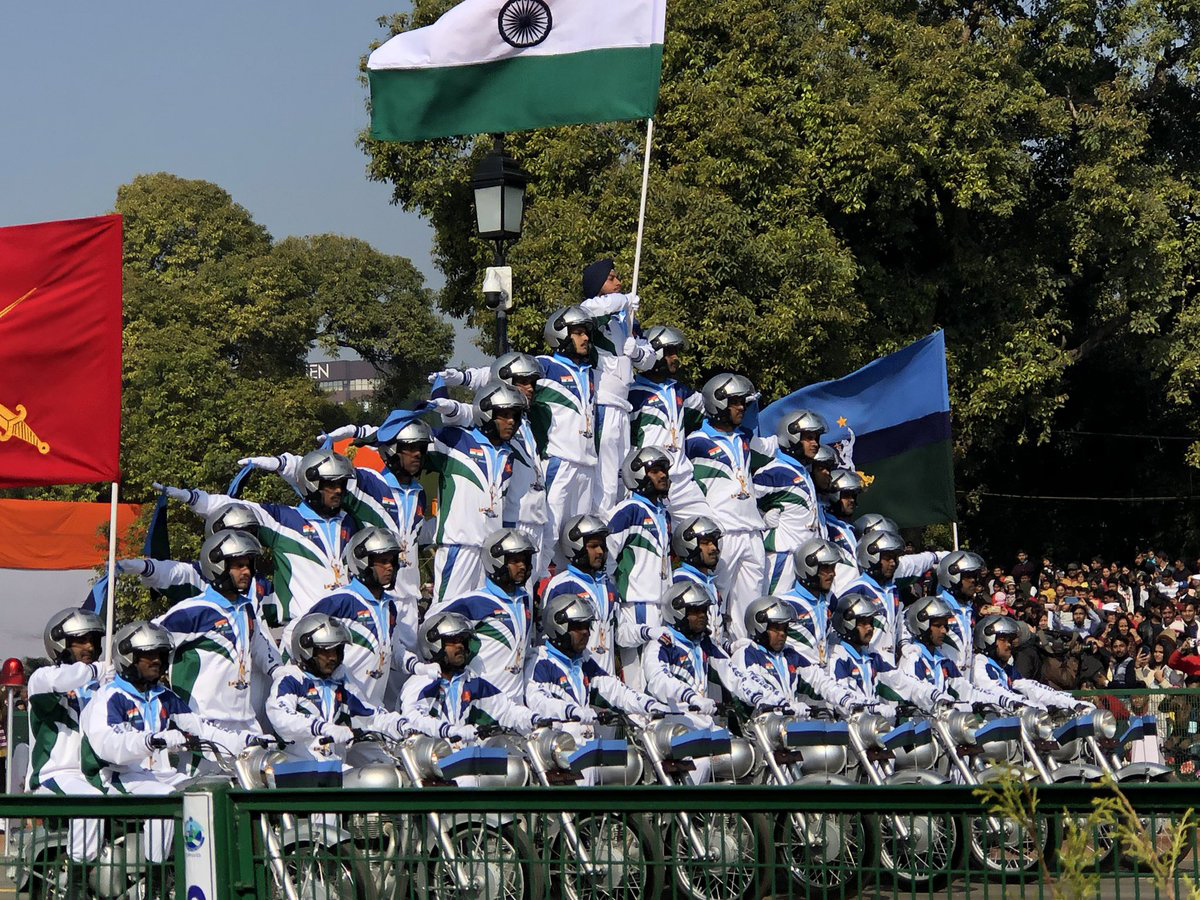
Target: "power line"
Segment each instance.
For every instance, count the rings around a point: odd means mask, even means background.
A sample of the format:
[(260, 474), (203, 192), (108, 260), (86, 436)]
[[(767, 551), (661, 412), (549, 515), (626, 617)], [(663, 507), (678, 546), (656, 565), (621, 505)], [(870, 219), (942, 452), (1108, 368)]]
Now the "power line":
[(1200, 436), (1155, 435), (1149, 434), (1114, 433), (1060, 429), (1057, 434), (1105, 437), (1152, 440), (1191, 441), (1200, 441)]

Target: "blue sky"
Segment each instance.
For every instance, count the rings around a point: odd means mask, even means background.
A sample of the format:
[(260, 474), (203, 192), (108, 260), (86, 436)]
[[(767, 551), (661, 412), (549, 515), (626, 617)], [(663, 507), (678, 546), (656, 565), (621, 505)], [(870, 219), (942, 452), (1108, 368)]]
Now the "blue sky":
[[(163, 171), (219, 183), (276, 237), (331, 232), (360, 237), (385, 252), (409, 257), (435, 288), (442, 283), (430, 260), (432, 230), (418, 217), (389, 204), (389, 187), (365, 179), (366, 157), (354, 146), (357, 133), (367, 123), (363, 88), (357, 80), (359, 56), (382, 35), (375, 18), (408, 7), (406, 0), (328, 0), (324, 3), (275, 0), (211, 0), (203, 4), (137, 0), (77, 2), (49, 1), (0, 5), (0, 225), (97, 215), (112, 210), (117, 187), (139, 173)], [(480, 360), (467, 335), (459, 339), (456, 356)]]

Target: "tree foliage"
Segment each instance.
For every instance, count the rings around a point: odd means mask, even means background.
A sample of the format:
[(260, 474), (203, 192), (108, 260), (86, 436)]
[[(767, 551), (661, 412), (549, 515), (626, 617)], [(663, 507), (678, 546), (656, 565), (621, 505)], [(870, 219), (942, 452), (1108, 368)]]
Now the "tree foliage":
[[(378, 252), (363, 241), (333, 234), (286, 238), (278, 242), (219, 186), (162, 173), (140, 176), (118, 190), (116, 209), (124, 221), (124, 297), (121, 498), (127, 503), (153, 500), (152, 481), (224, 491), (243, 456), (310, 449), (321, 430), (360, 417), (363, 410), (341, 408), (321, 394), (306, 373), (306, 357), (314, 344), (329, 352), (351, 350), (389, 373), (373, 407), (375, 414), (412, 398), (426, 372), (443, 364), (452, 347), (452, 329), (432, 308), (432, 296), (410, 261)], [(108, 486), (83, 485), (22, 492), (26, 496), (108, 500)], [(197, 528), (171, 528), (182, 553), (195, 552)], [(293, 497), (283, 486), (265, 478), (258, 489), (280, 500)]]
[[(1200, 152), (1200, 5), (1172, 0), (744, 0), (674, 0), (668, 7), (662, 90), (656, 124), (640, 292), (645, 322), (678, 322), (692, 337), (691, 378), (730, 368), (748, 373), (769, 399), (818, 379), (836, 377), (939, 328), (946, 328), (962, 512), (972, 529), (1006, 551), (1016, 540), (1128, 554), (1130, 540), (1166, 537), (1177, 545), (1184, 508), (1129, 505), (1053, 504), (992, 498), (993, 493), (1100, 496), (1191, 494), (1181, 441), (1162, 447), (1143, 440), (1092, 437), (1086, 432), (1200, 435), (1194, 401), (1200, 388), (1197, 187)], [(593, 258), (611, 254), (627, 276), (633, 258), (643, 123), (546, 129), (507, 136), (507, 146), (533, 178), (524, 235), (511, 252), (518, 306), (512, 328), (517, 347), (534, 348), (545, 311), (579, 296), (579, 269)], [(488, 250), (471, 236), (469, 173), (488, 148), (486, 136), (401, 145), (374, 143), (363, 133), (371, 177), (391, 183), (395, 201), (428, 217), (435, 227), (435, 260), (446, 276), (441, 308), (489, 326), (477, 285)], [(380, 19), (390, 34), (429, 23), (453, 3), (448, 0), (416, 0), (412, 14)], [(1200, 444), (1192, 444), (1187, 461), (1200, 465)]]

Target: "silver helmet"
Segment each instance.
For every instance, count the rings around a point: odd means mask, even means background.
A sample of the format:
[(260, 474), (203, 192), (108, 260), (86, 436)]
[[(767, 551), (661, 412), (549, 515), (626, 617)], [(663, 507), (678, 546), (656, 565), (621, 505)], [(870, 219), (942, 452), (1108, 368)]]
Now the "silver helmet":
[(519, 352), (512, 351), (502, 355), (495, 360), (490, 369), (490, 380), (504, 383), (512, 386), (515, 379), (522, 378), (541, 379), (544, 375), (544, 370), (539, 360), (534, 356)]
[(231, 503), (213, 511), (206, 517), (204, 525), (204, 536), (208, 537), (218, 531), (229, 529), (248, 532), (257, 535), (259, 526), (258, 520), (248, 505), (241, 503)]
[(704, 515), (696, 515), (687, 519), (678, 527), (673, 530), (671, 537), (671, 548), (676, 557), (686, 562), (695, 564), (701, 539), (708, 538), (718, 542), (723, 532), (714, 520)]
[(796, 550), (794, 558), (796, 577), (804, 583), (816, 578), (819, 573), (819, 567), (823, 565), (834, 565), (843, 561), (843, 556), (839, 547), (831, 541), (818, 537), (814, 537), (807, 540)]
[(789, 625), (796, 619), (795, 610), (790, 603), (777, 596), (767, 595), (754, 600), (747, 606), (744, 616), (744, 622), (747, 634), (752, 640), (759, 641), (766, 633), (769, 626), (773, 624)]
[(749, 404), (749, 398), (754, 392), (754, 385), (747, 377), (738, 374), (722, 373), (709, 379), (702, 388), (702, 394), (705, 413), (710, 418), (719, 419), (727, 413), (730, 400), (739, 397)]
[(865, 486), (863, 479), (853, 470), (842, 468), (835, 468), (831, 473), (831, 484), (829, 492), (839, 496), (844, 493), (860, 493)]
[(527, 553), (531, 556), (536, 552), (533, 544), (524, 533), (514, 528), (502, 528), (492, 532), (485, 538), (482, 555), (485, 572), (489, 577), (494, 578), (504, 570), (509, 556)]
[(371, 572), (370, 555), (395, 554), (398, 558), (400, 551), (400, 545), (394, 533), (387, 529), (372, 526), (361, 529), (350, 538), (342, 552), (342, 559), (351, 575), (361, 581), (365, 581)]
[(594, 328), (593, 318), (580, 306), (573, 305), (556, 308), (548, 318), (544, 330), (544, 338), (547, 345), (552, 351), (562, 351), (568, 349), (569, 337), (569, 332), (572, 327), (583, 326), (591, 333)]
[(854, 634), (858, 619), (865, 618), (880, 619), (881, 609), (879, 603), (863, 594), (855, 593), (847, 593), (838, 598), (833, 608), (830, 621), (830, 626), (836, 634), (847, 640)]
[(949, 589), (960, 584), (963, 575), (967, 573), (975, 573), (977, 577), (984, 569), (984, 560), (978, 555), (969, 551), (958, 550), (950, 553), (942, 558), (937, 565), (937, 577), (939, 585), (945, 589)]
[(910, 634), (919, 640), (928, 635), (930, 620), (938, 618), (949, 618), (953, 615), (953, 611), (945, 601), (936, 595), (919, 598), (905, 610), (905, 622)]
[(96, 653), (98, 657), (101, 647), (101, 639), (105, 632), (105, 626), (100, 617), (95, 614), (76, 607), (72, 607), (60, 611), (51, 616), (44, 629), (44, 644), (48, 657), (55, 662), (72, 662), (67, 657), (67, 638), (77, 638), (92, 635), (96, 636)]
[(421, 445), (426, 451), (433, 439), (433, 430), (428, 423), (420, 419), (414, 419), (402, 427), (390, 440), (376, 443), (376, 450), (385, 462), (390, 462), (397, 454), (400, 447), (410, 445)]
[(663, 467), (669, 471), (671, 464), (670, 458), (663, 450), (656, 446), (650, 445), (632, 449), (625, 457), (621, 466), (621, 478), (624, 485), (630, 492), (644, 490), (646, 486), (646, 478), (648, 470), (657, 467)]
[(170, 633), (160, 626), (145, 620), (139, 620), (128, 624), (117, 632), (113, 639), (114, 667), (118, 674), (128, 678), (134, 675), (134, 654), (162, 652), (169, 656), (173, 645)]
[(776, 435), (781, 449), (791, 450), (805, 433), (820, 435), (828, 432), (828, 426), (824, 418), (815, 412), (808, 410), (800, 410), (784, 416), (776, 426)]
[(881, 530), (899, 533), (900, 529), (895, 521), (879, 513), (867, 513), (854, 520), (852, 528), (859, 537), (873, 531)]
[(706, 607), (711, 605), (712, 599), (706, 590), (694, 582), (690, 581), (680, 581), (670, 586), (663, 594), (661, 600), (661, 614), (664, 621), (671, 625), (677, 625), (685, 619), (687, 608)]
[(571, 562), (578, 562), (584, 551), (586, 542), (589, 538), (598, 537), (607, 539), (609, 532), (608, 526), (600, 517), (590, 514), (571, 516), (564, 524), (559, 540), (559, 548), (565, 559)]
[(883, 531), (875, 531), (865, 535), (859, 540), (856, 551), (856, 557), (859, 568), (865, 572), (869, 572), (879, 564), (881, 555), (885, 553), (902, 553), (904, 546), (903, 538), (893, 532)]
[(687, 349), (687, 339), (683, 332), (676, 328), (668, 325), (655, 325), (646, 330), (644, 336), (654, 351), (657, 362), (661, 362), (669, 348), (676, 347), (681, 351)]
[(1019, 636), (1020, 630), (1016, 621), (1011, 617), (994, 614), (983, 617), (976, 625), (974, 631), (974, 641), (975, 649), (980, 652), (988, 653), (995, 648), (995, 644), (997, 636), (1004, 636), (1015, 642)]
[(590, 600), (575, 593), (561, 593), (553, 597), (546, 602), (542, 615), (542, 628), (548, 642), (564, 652), (568, 650), (568, 632), (571, 625), (595, 622), (596, 612)]
[(298, 482), (303, 494), (307, 498), (319, 490), (321, 481), (345, 481), (349, 491), (349, 484), (355, 480), (355, 469), (352, 463), (346, 456), (327, 449), (318, 449), (307, 454), (301, 459)]
[(473, 402), (474, 423), (481, 428), (491, 425), (498, 410), (504, 409), (515, 410), (522, 416), (528, 408), (528, 401), (523, 393), (509, 384), (494, 381), (486, 384), (476, 391)]
[(323, 613), (311, 612), (301, 617), (293, 628), (290, 641), (290, 655), (303, 669), (312, 662), (314, 650), (318, 648), (334, 648), (348, 645), (352, 639), (350, 632), (341, 621)]
[(821, 444), (812, 458), (807, 460), (809, 467), (818, 466), (829, 469), (835, 468), (837, 464), (837, 456), (834, 450), (827, 445)]
[(449, 612), (441, 612), (428, 617), (418, 629), (418, 653), (425, 662), (438, 661), (442, 653), (444, 642), (450, 638), (460, 638), (464, 643), (469, 644), (474, 634), (474, 630), (469, 620), (460, 614)]
[(216, 532), (205, 539), (200, 549), (199, 564), (202, 576), (211, 584), (219, 589), (231, 586), (227, 584), (229, 560), (245, 556), (256, 558), (262, 555), (263, 548), (257, 537), (249, 532), (228, 529)]

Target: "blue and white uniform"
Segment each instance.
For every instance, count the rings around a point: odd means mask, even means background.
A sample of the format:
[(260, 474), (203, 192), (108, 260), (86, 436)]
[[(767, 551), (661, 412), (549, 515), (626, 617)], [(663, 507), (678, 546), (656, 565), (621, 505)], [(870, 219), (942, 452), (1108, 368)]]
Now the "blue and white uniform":
[(693, 464), (693, 476), (712, 510), (712, 516), (722, 529), (721, 554), (716, 573), (721, 594), (725, 597), (731, 636), (745, 639), (744, 611), (748, 605), (762, 595), (766, 576), (763, 538), (765, 525), (755, 498), (754, 472), (772, 458), (761, 451), (766, 447), (747, 429), (741, 427), (727, 434), (706, 421), (699, 430), (689, 435), (686, 441), (686, 452)]
[(890, 662), (894, 664), (897, 658), (900, 633), (903, 627), (900, 618), (902, 614), (900, 596), (893, 581), (883, 586), (869, 573), (861, 573), (837, 595), (839, 600), (849, 594), (861, 594), (876, 603), (879, 609), (880, 623), (876, 628), (871, 644), (872, 649), (881, 653)]
[(593, 491), (593, 506), (601, 516), (608, 515), (622, 494), (620, 466), (630, 447), (630, 405), (628, 393), (635, 369), (644, 370), (654, 365), (655, 355), (647, 341), (635, 338), (630, 355), (625, 352), (629, 339), (634, 336), (634, 321), (630, 295), (615, 293), (584, 300), (581, 307), (594, 318), (593, 345), (597, 358), (597, 427), (598, 482)]
[[(137, 576), (144, 587), (163, 592), (169, 592), (172, 597), (183, 599), (203, 593), (207, 585), (200, 571), (198, 562), (186, 562), (143, 558), (145, 570)], [(282, 609), (273, 584), (269, 578), (255, 574), (250, 594), (258, 616), (269, 628), (277, 628), (283, 625)]]
[(803, 462), (782, 450), (777, 450), (774, 459), (756, 470), (753, 477), (755, 494), (766, 528), (764, 539), (767, 575), (763, 590), (765, 594), (779, 594), (790, 590), (795, 583), (794, 552), (806, 541), (815, 536), (825, 537), (820, 515), (817, 491)]
[(574, 515), (593, 513), (600, 492), (594, 492), (598, 461), (596, 442), (596, 372), (590, 363), (578, 363), (561, 354), (550, 356), (538, 356), (545, 375), (538, 381), (530, 414), (531, 425), (540, 456), (546, 461), (544, 473), (550, 534), (558, 535), (564, 522)]
[(1032, 706), (1043, 710), (1052, 706), (1071, 709), (1079, 702), (1071, 694), (1056, 690), (1033, 680), (1023, 677), (1012, 663), (1002, 664), (983, 653), (975, 653), (971, 682), (980, 689), (994, 692), (1004, 697), (1015, 707)]
[(692, 462), (686, 452), (686, 434), (700, 427), (703, 422), (703, 403), (701, 394), (673, 379), (667, 379), (660, 383), (638, 374), (629, 388), (628, 397), (631, 407), (631, 446), (636, 447), (656, 446), (668, 455), (671, 463), (668, 507), (677, 519), (700, 515), (713, 518), (713, 512), (693, 476)]
[(608, 566), (619, 600), (617, 635), (623, 677), (632, 687), (642, 688), (641, 671), (637, 651), (652, 637), (652, 631), (661, 625), (660, 603), (662, 595), (671, 583), (670, 552), (671, 518), (666, 508), (634, 491), (616, 507), (609, 521)]
[[(139, 795), (164, 795), (173, 792), (188, 778), (171, 763), (167, 750), (150, 749), (150, 739), (161, 732), (174, 729), (219, 744), (232, 753), (240, 752), (246, 745), (247, 734), (234, 733), (217, 728), (195, 713), (174, 692), (160, 684), (142, 692), (122, 676), (117, 676), (98, 689), (81, 713), (80, 726), (83, 737), (81, 755), (83, 772), (88, 779), (103, 784), (106, 792)], [(153, 862), (162, 862), (172, 847), (174, 821), (168, 818), (148, 821), (143, 828), (143, 847), (146, 858)]]
[[(80, 730), (80, 715), (99, 687), (100, 668), (98, 664), (76, 663), (40, 667), (28, 678), (28, 696), (30, 747), (29, 769), (26, 778), (26, 789), (28, 793), (66, 795), (97, 795), (105, 793), (98, 777), (86, 779), (81, 767), (82, 736)], [(93, 819), (70, 819), (68, 849), (70, 858), (75, 861), (95, 859), (100, 849), (101, 821)]]
[(734, 697), (749, 706), (790, 704), (794, 706), (818, 704), (824, 705), (848, 715), (850, 703), (859, 698), (857, 694), (838, 684), (822, 667), (787, 645), (778, 653), (773, 653), (759, 643), (749, 640), (740, 642), (731, 654), (730, 663)]
[(366, 585), (355, 577), (346, 588), (322, 599), (314, 605), (312, 612), (325, 614), (342, 622), (351, 633), (351, 642), (345, 646), (343, 665), (346, 682), (351, 691), (371, 708), (386, 708), (389, 692), (389, 680), (394, 670), (410, 676), (419, 660), (415, 654), (416, 632), (400, 616), (401, 600), (385, 590), (378, 600)]
[[(187, 505), (198, 514), (205, 517), (233, 503), (241, 504), (252, 511), (259, 523), (258, 538), (263, 545), (272, 550), (275, 567), (275, 585), (286, 624), (306, 614), (317, 600), (349, 581), (340, 556), (347, 542), (360, 527), (358, 521), (344, 509), (329, 517), (321, 516), (305, 502), (293, 507), (270, 503), (260, 504), (193, 489)], [(284, 644), (289, 635), (285, 631)]]
[(953, 701), (953, 696), (932, 684), (908, 676), (872, 647), (862, 651), (843, 640), (832, 645), (828, 665), (829, 673), (842, 687), (867, 701), (882, 701), (886, 703), (905, 701), (913, 704), (925, 711), (931, 711), (936, 703)]
[(542, 601), (543, 609), (555, 597), (565, 594), (577, 596), (588, 600), (592, 605), (596, 617), (593, 623), (587, 649), (589, 658), (607, 675), (616, 675), (615, 647), (619, 601), (616, 589), (606, 571), (593, 576), (572, 564), (552, 578), (544, 588)]
[(435, 737), (452, 737), (455, 730), (461, 726), (496, 725), (522, 733), (528, 733), (540, 717), (522, 703), (513, 701), (506, 692), (486, 678), (466, 670), (451, 677), (416, 675), (407, 681), (402, 691), (401, 708), (407, 727), (414, 731)]
[(202, 593), (179, 603), (154, 622), (171, 633), (172, 643), (170, 676), (173, 690), (194, 712), (216, 725), (230, 731), (259, 730), (251, 684), (257, 679), (268, 681), (281, 660), (249, 597), (241, 595), (231, 602), (210, 586)]
[(397, 740), (403, 733), (403, 718), (399, 713), (382, 711), (359, 696), (350, 684), (345, 666), (339, 667), (329, 679), (322, 678), (293, 665), (286, 665), (276, 673), (267, 705), (267, 714), (274, 732), (288, 744), (284, 751), (285, 760), (276, 764), (274, 770), (277, 778), (286, 780), (294, 787), (322, 784), (340, 785), (347, 746), (330, 742), (320, 743), (326, 724), (382, 732)]
[(822, 665), (826, 663), (830, 636), (829, 623), (832, 598), (829, 592), (816, 595), (797, 580), (791, 590), (779, 596), (788, 601), (796, 612), (796, 619), (789, 628), (789, 644), (803, 655), (816, 659)]
[(914, 640), (908, 643), (899, 664), (900, 670), (914, 679), (927, 682), (940, 690), (948, 692), (955, 700), (966, 703), (987, 703), (1006, 708), (1013, 706), (1010, 698), (986, 685), (976, 688), (957, 665), (955, 661), (941, 652), (941, 648), (934, 650), (922, 642)]
[(711, 605), (710, 612), (710, 624), (713, 637), (716, 643), (723, 645), (727, 643), (728, 629), (725, 600), (719, 589), (715, 573), (703, 571), (690, 563), (683, 563), (674, 570), (671, 581), (672, 585), (684, 582), (690, 582), (702, 588), (709, 596)]
[(517, 499), (510, 495), (508, 488), (514, 472), (513, 450), (507, 442), (495, 447), (481, 429), (447, 426), (434, 432), (434, 448), (427, 459), (427, 469), (440, 475), (434, 543), (438, 545), (434, 560), (434, 601), (439, 602), (482, 587), (485, 579), (481, 549), (488, 535), (499, 528), (515, 525)]
[(483, 588), (432, 606), (427, 613), (426, 619), (443, 612), (457, 613), (471, 622), (474, 628), (473, 655), (468, 665), (469, 672), (485, 679), (505, 693), (511, 701), (519, 703), (524, 695), (523, 673), (530, 648), (531, 609), (529, 594), (521, 587), (510, 593), (490, 579), (486, 579)]

